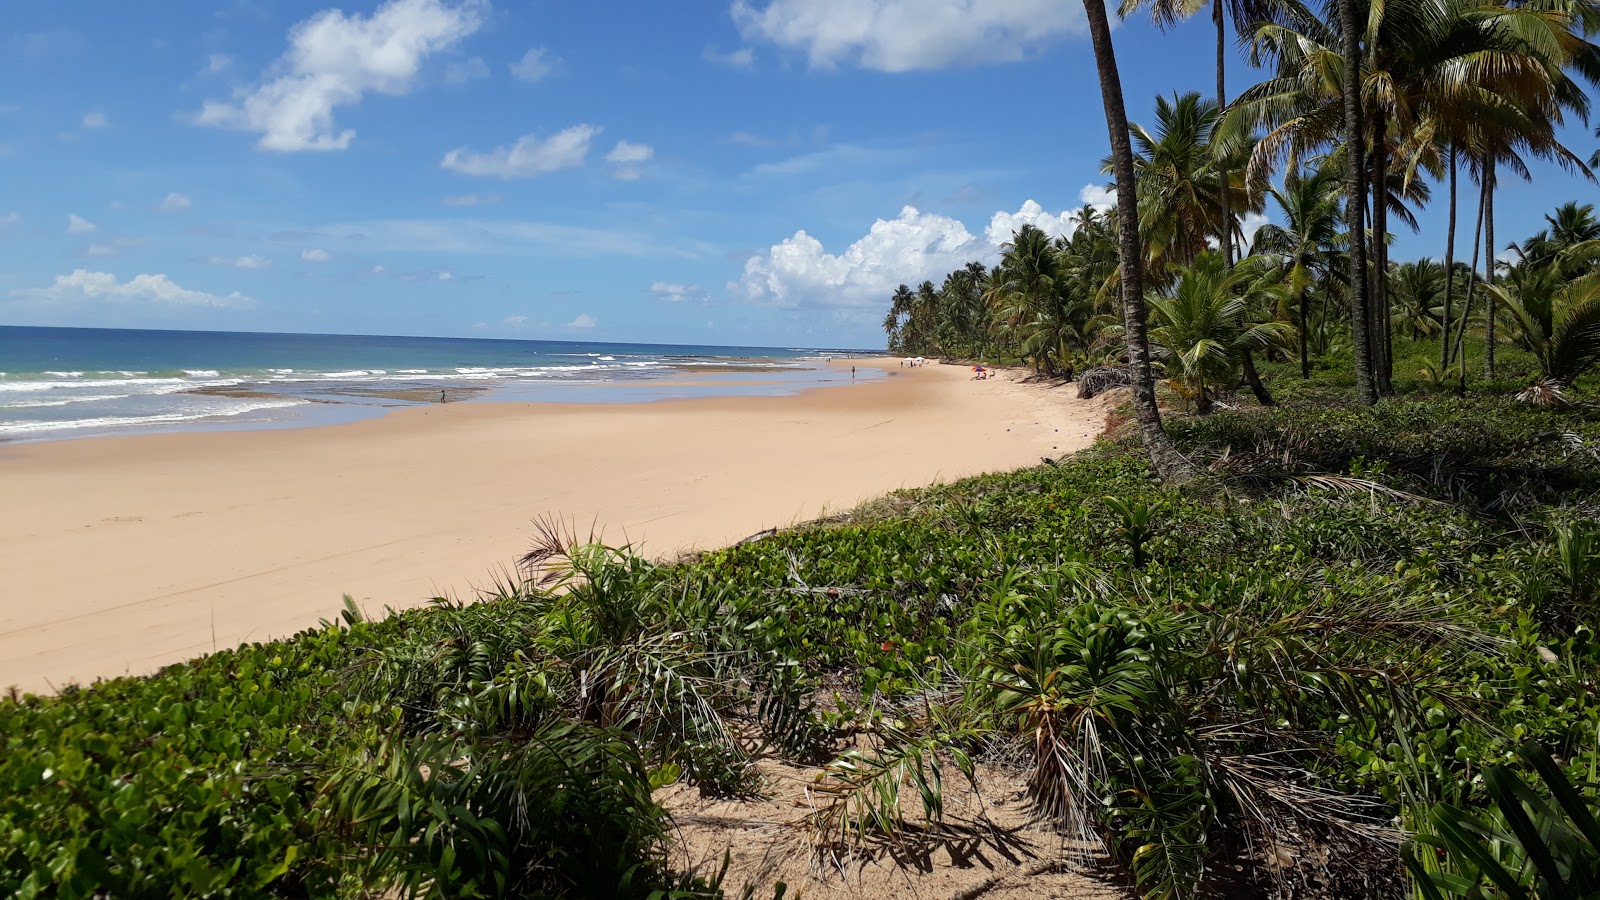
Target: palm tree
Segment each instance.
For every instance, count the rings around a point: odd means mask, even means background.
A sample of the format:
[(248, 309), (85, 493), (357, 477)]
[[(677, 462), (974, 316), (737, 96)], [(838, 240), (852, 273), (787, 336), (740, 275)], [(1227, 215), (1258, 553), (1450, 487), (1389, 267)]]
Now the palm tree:
[(1565, 405), (1567, 391), (1576, 378), (1600, 362), (1600, 271), (1563, 284), (1555, 267), (1519, 267), (1505, 284), (1485, 286), (1493, 300), (1508, 312), (1514, 326), (1515, 340), (1536, 357), (1541, 369), (1541, 380), (1520, 394), (1518, 398), (1543, 405)]
[[(1260, 196), (1252, 196), (1243, 182), (1229, 186), (1227, 164), (1232, 156), (1247, 157), (1248, 143), (1225, 152), (1211, 140), (1220, 114), (1216, 104), (1192, 92), (1171, 98), (1157, 97), (1154, 128), (1132, 125), (1138, 187), (1139, 225), (1149, 268), (1146, 275), (1164, 275), (1166, 268), (1186, 266), (1205, 250), (1213, 238), (1230, 246), (1238, 233), (1238, 221), (1232, 214), (1222, 215), (1224, 193), (1244, 201), (1243, 210), (1260, 211)], [(1110, 160), (1102, 162), (1102, 171), (1109, 171)], [(1234, 168), (1242, 176), (1242, 165)]]
[(1272, 253), (1284, 256), (1290, 269), (1286, 280), (1293, 295), (1296, 311), (1300, 361), (1303, 379), (1310, 379), (1308, 304), (1312, 285), (1320, 281), (1325, 284), (1332, 276), (1330, 251), (1339, 236), (1338, 174), (1325, 166), (1303, 176), (1293, 170), (1285, 176), (1282, 188), (1269, 190), (1280, 211), (1284, 224), (1269, 223), (1257, 231), (1253, 248), (1256, 253)]
[[(1216, 37), (1215, 60), (1216, 90), (1215, 107), (1220, 110), (1226, 107), (1226, 19), (1231, 19), (1236, 31), (1242, 34), (1267, 17), (1275, 4), (1270, 0), (1208, 0), (1161, 0), (1122, 0), (1121, 15), (1127, 16), (1141, 5), (1147, 5), (1156, 24), (1164, 30), (1210, 6)], [(1231, 223), (1235, 216), (1231, 203), (1232, 173), (1237, 167), (1231, 166), (1225, 154), (1219, 154), (1216, 159), (1218, 167), (1217, 222)], [(1224, 227), (1216, 233), (1224, 256), (1230, 265), (1234, 258), (1234, 234), (1232, 228)]]
[(1253, 322), (1252, 308), (1274, 301), (1283, 293), (1271, 271), (1258, 257), (1248, 258), (1230, 271), (1221, 255), (1209, 251), (1198, 258), (1193, 266), (1180, 274), (1170, 294), (1149, 298), (1157, 323), (1150, 339), (1164, 350), (1164, 361), (1175, 387), (1194, 402), (1198, 415), (1211, 413), (1216, 388), (1233, 383), (1250, 353), (1290, 338), (1292, 330), (1285, 322)]
[(1133, 372), (1134, 411), (1152, 467), (1164, 481), (1183, 481), (1193, 476), (1194, 468), (1178, 451), (1163, 429), (1155, 393), (1147, 329), (1147, 313), (1143, 294), (1142, 251), (1138, 225), (1136, 177), (1124, 98), (1106, 8), (1100, 0), (1083, 0), (1092, 42), (1110, 142), (1117, 197), (1121, 291), (1129, 365)]
[(1392, 275), (1396, 303), (1391, 324), (1409, 329), (1413, 342), (1438, 332), (1441, 326), (1436, 314), (1446, 281), (1444, 267), (1427, 257), (1397, 266)]

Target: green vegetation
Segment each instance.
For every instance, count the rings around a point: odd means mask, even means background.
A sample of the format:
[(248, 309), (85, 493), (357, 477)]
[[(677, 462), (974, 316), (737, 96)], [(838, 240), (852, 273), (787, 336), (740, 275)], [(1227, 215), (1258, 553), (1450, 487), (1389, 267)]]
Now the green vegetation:
[[(806, 827), (819, 853), (876, 853), (945, 827), (944, 779), (979, 779), (980, 764), (1021, 770), (1032, 810), (1081, 840), (1101, 842), (1148, 898), (1190, 898), (1203, 892), (1559, 898), (1595, 890), (1600, 653), (1593, 630), (1600, 587), (1600, 420), (1580, 402), (1600, 356), (1600, 228), (1589, 205), (1566, 204), (1501, 263), (1492, 206), (1500, 173), (1525, 174), (1529, 156), (1584, 167), (1555, 128), (1588, 108), (1580, 80), (1600, 79), (1600, 10), (1589, 0), (1513, 4), (1453, 1), (1210, 4), (1220, 48), (1230, 19), (1268, 76), (1230, 104), (1220, 96), (1158, 99), (1154, 127), (1129, 126), (1104, 3), (1084, 0), (1107, 115), (1116, 208), (1080, 210), (1069, 236), (1022, 227), (993, 269), (977, 263), (893, 296), (885, 325), (892, 352), (1023, 360), (1052, 377), (1098, 367), (1101, 381), (1128, 384), (1139, 434), (1046, 467), (898, 494), (848, 516), (664, 566), (546, 527), (520, 578), (476, 605), (445, 604), (369, 622), (356, 612), (282, 642), (244, 646), (139, 678), (0, 703), (0, 894), (19, 897), (615, 897), (719, 896), (722, 873), (672, 871), (669, 824), (651, 790), (677, 780), (729, 797), (763, 791), (752, 762), (768, 755), (822, 766)], [(1443, 263), (1389, 261), (1389, 219), (1412, 226), (1432, 179), (1449, 198)], [(1454, 259), (1461, 163), (1480, 195), (1470, 265)], [(1281, 215), (1248, 248), (1242, 218), (1271, 200)], [(1163, 423), (1154, 382), (1200, 415)], [(1165, 26), (1204, 7), (1163, 1), (1142, 4)]]
[[(360, 896), (394, 885), (424, 896), (712, 896), (718, 873), (672, 873), (666, 862), (670, 828), (650, 789), (678, 779), (719, 795), (761, 792), (751, 761), (766, 755), (823, 765), (810, 831), (820, 852), (872, 852), (943, 824), (942, 784), (984, 763), (1024, 772), (1035, 812), (1112, 849), (1148, 897), (1190, 897), (1223, 870), (1236, 888), (1269, 891), (1280, 881), (1338, 886), (1341, 896), (1389, 896), (1405, 879), (1404, 830), (1448, 843), (1439, 808), (1491, 827), (1500, 780), (1531, 770), (1516, 748), (1530, 739), (1550, 748), (1585, 796), (1600, 760), (1594, 603), (1600, 598), (1600, 539), (1588, 515), (1600, 501), (1600, 417), (1501, 400), (1427, 395), (1415, 394), (1374, 407), (1344, 405), (1347, 389), (1323, 387), (1274, 408), (1171, 422), (1175, 444), (1210, 474), (1185, 488), (1162, 487), (1134, 442), (1110, 442), (1055, 465), (893, 495), (844, 518), (663, 566), (546, 529), (522, 582), (479, 604), (442, 604), (369, 622), (354, 612), (287, 641), (243, 647), (137, 678), (0, 704), (0, 892), (21, 897)], [(1450, 846), (1424, 857), (1445, 886), (1492, 875)], [(1298, 384), (1297, 361), (1267, 370), (1274, 384)], [(1275, 868), (1283, 858), (1332, 861)]]

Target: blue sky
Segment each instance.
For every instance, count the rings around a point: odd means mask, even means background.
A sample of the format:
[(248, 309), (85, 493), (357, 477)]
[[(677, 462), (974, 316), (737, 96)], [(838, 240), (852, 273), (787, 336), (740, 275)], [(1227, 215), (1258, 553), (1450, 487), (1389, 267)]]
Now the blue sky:
[[(9, 0), (0, 74), (0, 323), (550, 338), (756, 345), (881, 346), (880, 322), (893, 284), (938, 276), (968, 258), (989, 258), (1019, 220), (1052, 225), (1096, 194), (1107, 137), (1080, 5), (1059, 0), (776, 0), (587, 3), (574, 0), (353, 0), (339, 8), (305, 0), (129, 3)], [(1163, 34), (1136, 20), (1118, 27), (1117, 39), (1131, 118), (1148, 121), (1155, 93), (1212, 89), (1210, 29), (1200, 21)], [(1532, 186), (1511, 185), (1498, 202), (1498, 238), (1523, 237), (1561, 200), (1595, 200), (1600, 190), (1545, 165)], [(1398, 257), (1443, 253), (1443, 204), (1434, 204), (1420, 237), (1400, 235)], [(1593, 151), (1593, 137), (1573, 126), (1566, 138), (1583, 157)], [(1258, 77), (1234, 58), (1230, 94)]]

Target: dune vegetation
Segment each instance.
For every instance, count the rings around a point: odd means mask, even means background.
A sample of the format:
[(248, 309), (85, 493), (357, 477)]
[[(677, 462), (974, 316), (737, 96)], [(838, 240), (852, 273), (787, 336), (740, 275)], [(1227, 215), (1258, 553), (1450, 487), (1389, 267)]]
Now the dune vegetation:
[[(1210, 4), (1221, 48), (1231, 21), (1266, 78), (1236, 98), (1161, 97), (1150, 127), (1127, 123), (1104, 4), (1085, 0), (1111, 135), (1116, 207), (1081, 211), (1069, 235), (1022, 227), (995, 268), (976, 263), (893, 296), (885, 326), (892, 352), (1022, 363), (1090, 390), (1132, 388), (1096, 448), (1030, 469), (898, 493), (848, 514), (676, 562), (655, 562), (547, 524), (513, 577), (485, 598), (371, 617), (355, 609), (289, 639), (214, 653), (154, 674), (0, 701), (0, 894), (17, 897), (772, 897), (796, 886), (733, 880), (725, 868), (677, 866), (660, 788), (679, 783), (719, 797), (760, 795), (759, 760), (780, 759), (817, 767), (810, 807), (794, 813), (798, 850), (840, 865), (969, 828), (946, 814), (948, 786), (1007, 771), (1021, 778), (1030, 815), (1061, 832), (1060, 864), (1092, 851), (1115, 864), (1138, 896), (1581, 897), (1600, 889), (1600, 717), (1595, 619), (1600, 590), (1600, 418), (1589, 403), (1600, 349), (1600, 224), (1591, 205), (1566, 203), (1506, 254), (1495, 238), (1495, 191), (1532, 158), (1600, 166), (1557, 140), (1559, 125), (1588, 111), (1584, 87), (1600, 75), (1600, 10), (1589, 0)], [(1450, 206), (1442, 260), (1390, 261), (1389, 234), (1429, 201)], [(1462, 173), (1477, 207), (1469, 262), (1454, 257)], [(1205, 7), (1131, 0), (1123, 11), (1170, 24)]]

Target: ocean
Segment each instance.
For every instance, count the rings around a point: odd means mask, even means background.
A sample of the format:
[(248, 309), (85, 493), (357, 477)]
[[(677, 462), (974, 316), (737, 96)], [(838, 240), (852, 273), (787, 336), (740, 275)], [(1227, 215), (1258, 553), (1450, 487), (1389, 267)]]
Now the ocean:
[(841, 350), (410, 337), (139, 330), (0, 326), (0, 442), (45, 440), (113, 433), (302, 426), (380, 415), (391, 408), (424, 403), (511, 400), (563, 402), (621, 402), (726, 394), (779, 394), (850, 376), (827, 359), (852, 354)]

